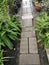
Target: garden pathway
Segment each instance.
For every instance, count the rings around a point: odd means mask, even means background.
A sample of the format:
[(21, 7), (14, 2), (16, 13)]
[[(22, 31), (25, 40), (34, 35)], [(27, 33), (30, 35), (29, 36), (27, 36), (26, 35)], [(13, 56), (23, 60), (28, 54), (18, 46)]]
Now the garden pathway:
[(34, 22), (33, 19), (32, 10), (31, 6), (32, 8), (31, 0), (22, 0), (22, 11), (21, 9), (22, 13), (22, 23), (21, 21), (22, 27), (21, 39), (20, 48), (20, 52), (19, 61), (19, 65), (40, 65), (40, 63), (38, 51), (36, 38), (35, 33), (33, 22)]

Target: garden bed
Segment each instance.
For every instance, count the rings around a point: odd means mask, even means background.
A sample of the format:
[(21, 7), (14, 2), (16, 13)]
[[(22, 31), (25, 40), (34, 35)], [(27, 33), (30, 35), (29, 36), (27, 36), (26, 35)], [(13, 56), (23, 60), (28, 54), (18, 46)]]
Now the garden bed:
[[(16, 17), (16, 14), (15, 15), (12, 15), (14, 11), (15, 12), (15, 9), (17, 9), (15, 3), (14, 3), (14, 0), (2, 0), (2, 1), (0, 1), (0, 65), (18, 65), (19, 61), (18, 60), (19, 60), (19, 48), (20, 48), (20, 41), (19, 40), (21, 38), (21, 23), (19, 22), (20, 21), (18, 17)], [(9, 9), (11, 9), (11, 11), (12, 13), (10, 13)], [(9, 8), (9, 4), (11, 8)], [(19, 4), (20, 6), (21, 4)], [(14, 10), (12, 11), (12, 10)], [(18, 11), (16, 10), (16, 11)], [(19, 8), (20, 8), (20, 7)], [(11, 14), (11, 15), (10, 15)]]
[(5, 59), (8, 61), (4, 61), (4, 64), (7, 65), (19, 65), (19, 57), (20, 45), (20, 41), (14, 42), (16, 41), (13, 41), (14, 45), (14, 49), (12, 50), (10, 50), (10, 49), (6, 47), (4, 48), (5, 52), (4, 53), (4, 58), (5, 56), (9, 58)]
[[(40, 59), (40, 64), (43, 65), (49, 65), (49, 64), (46, 51), (44, 48), (43, 42), (39, 42), (38, 44), (37, 42), (38, 47), (38, 51)], [(38, 41), (38, 36), (36, 31), (36, 38)]]
[(17, 14), (19, 10), (21, 7), (22, 0), (13, 0), (9, 1), (9, 10), (10, 14), (14, 14), (13, 15)]

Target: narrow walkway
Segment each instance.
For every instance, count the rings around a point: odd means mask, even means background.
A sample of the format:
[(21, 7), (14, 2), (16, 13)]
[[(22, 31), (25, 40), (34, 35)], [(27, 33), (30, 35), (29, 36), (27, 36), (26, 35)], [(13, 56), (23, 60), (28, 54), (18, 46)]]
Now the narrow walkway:
[(22, 13), (22, 23), (21, 21), (22, 25), (22, 32), (21, 37), (20, 50), (20, 54), (19, 61), (19, 65), (40, 65), (40, 62), (38, 52), (37, 44), (36, 40), (34, 27), (32, 21), (33, 17), (31, 8), (32, 4), (31, 6), (31, 0), (22, 0), (22, 11), (21, 9)]

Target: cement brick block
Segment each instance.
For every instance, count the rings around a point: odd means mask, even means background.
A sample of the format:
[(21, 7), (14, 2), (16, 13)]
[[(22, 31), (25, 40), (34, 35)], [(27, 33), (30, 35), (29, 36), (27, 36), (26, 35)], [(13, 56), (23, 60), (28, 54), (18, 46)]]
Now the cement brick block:
[(38, 53), (37, 43), (36, 38), (29, 38), (29, 52), (32, 53)]
[(39, 56), (38, 54), (21, 54), (19, 58), (19, 65), (40, 65), (40, 61)]
[(22, 32), (21, 37), (35, 37), (35, 31), (31, 32), (32, 31), (28, 32)]
[(21, 38), (20, 49), (20, 53), (28, 53), (28, 39), (26, 38)]
[(34, 28), (34, 27), (23, 27), (22, 30), (22, 32), (28, 32), (33, 31), (31, 32), (35, 31)]

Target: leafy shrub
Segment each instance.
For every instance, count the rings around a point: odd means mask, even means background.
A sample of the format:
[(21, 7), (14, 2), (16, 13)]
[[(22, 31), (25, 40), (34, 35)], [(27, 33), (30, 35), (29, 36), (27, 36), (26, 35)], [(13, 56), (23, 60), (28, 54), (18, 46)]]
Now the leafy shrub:
[(14, 14), (18, 13), (19, 8), (21, 7), (21, 1), (23, 0), (8, 0), (8, 2), (10, 14)]
[(0, 50), (0, 65), (4, 65), (3, 62), (4, 58), (3, 57), (3, 50)]
[(49, 16), (49, 0), (42, 0), (42, 4), (44, 5), (43, 10), (44, 12), (45, 10), (48, 14)]
[(15, 40), (17, 39), (17, 35), (21, 33), (18, 32), (21, 31), (19, 27), (20, 25), (21, 24), (16, 21), (17, 19), (14, 21), (15, 20), (11, 21), (13, 20), (8, 21), (4, 21), (0, 20), (0, 46), (3, 45), (3, 46), (7, 45), (11, 50), (13, 46), (10, 40), (10, 39)]
[(11, 39), (14, 40), (18, 39), (18, 35), (20, 35), (21, 29), (21, 28), (18, 18), (15, 17), (17, 16), (14, 16), (10, 17), (8, 5), (7, 6), (8, 0), (3, 0), (3, 1), (0, 5), (0, 48), (1, 50), (1, 46), (5, 46), (6, 44), (11, 50), (13, 47), (13, 45), (11, 41), (10, 42)]
[(36, 25), (36, 32), (37, 30), (39, 37), (38, 35), (39, 40), (37, 41), (43, 41), (44, 42), (44, 46), (45, 48), (49, 47), (49, 16), (46, 15), (48, 14), (44, 12), (38, 17)]
[(21, 26), (19, 22), (19, 19), (14, 15), (15, 16), (10, 16), (9, 11), (8, 0), (1, 0), (0, 3), (0, 65), (4, 65), (3, 60), (4, 60), (3, 53), (2, 46), (6, 46), (11, 49), (13, 49), (13, 44), (11, 40), (14, 40), (19, 39), (18, 36), (19, 34), (20, 36), (21, 30)]
[(15, 16), (10, 16), (9, 11), (8, 0), (0, 0), (0, 65), (4, 65), (3, 61), (4, 59), (3, 55), (3, 51), (2, 46), (6, 46), (11, 49), (13, 49), (13, 44), (11, 40), (14, 40), (19, 39), (18, 36), (19, 34), (20, 36), (21, 30), (21, 26), (19, 22), (19, 19), (15, 17), (17, 16), (13, 15)]

